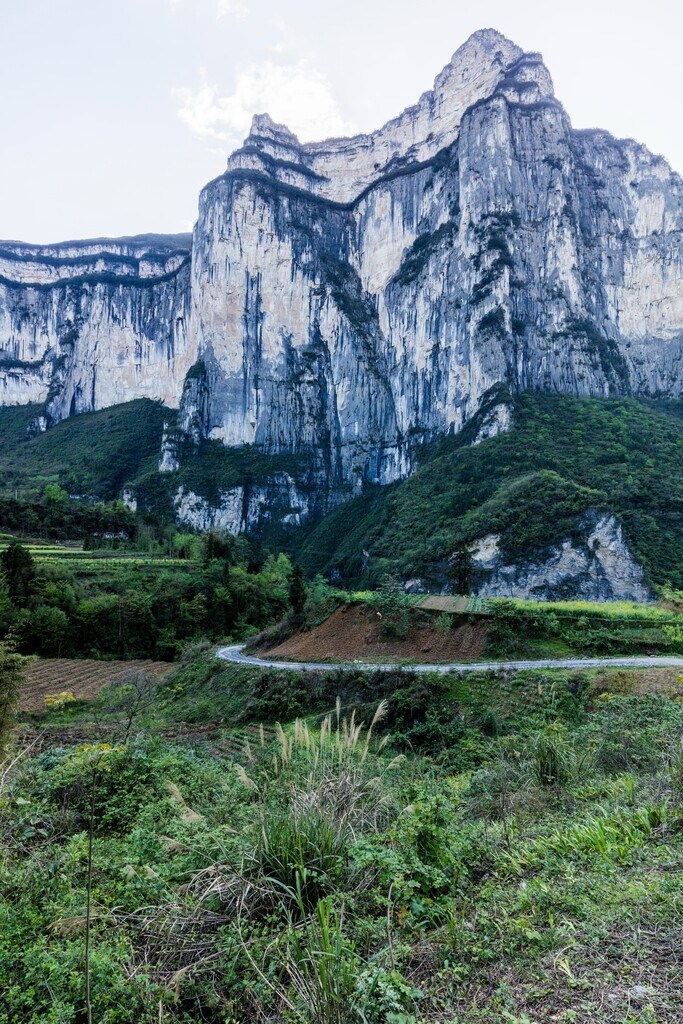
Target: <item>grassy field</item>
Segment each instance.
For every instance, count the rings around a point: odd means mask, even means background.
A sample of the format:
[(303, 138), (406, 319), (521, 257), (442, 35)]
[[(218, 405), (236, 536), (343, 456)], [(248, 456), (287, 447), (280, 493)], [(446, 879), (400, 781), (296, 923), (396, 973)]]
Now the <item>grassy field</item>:
[(536, 614), (551, 614), (570, 619), (578, 619), (582, 617), (607, 622), (635, 622), (682, 623), (682, 611), (669, 603), (645, 604), (625, 601), (597, 602), (579, 600), (557, 601), (542, 601), (526, 599), (492, 598), (480, 598), (475, 596), (426, 594), (406, 597), (407, 606), (424, 610), (476, 615), (492, 615), (497, 608), (504, 607), (518, 613), (520, 617), (532, 617)]
[[(113, 688), (74, 709), (47, 706), (32, 728), (45, 727), (40, 752), (29, 752), (10, 770), (0, 803), (0, 1012), (10, 1024), (78, 1024), (83, 1018), (87, 886), (91, 876), (90, 978), (94, 1019), (112, 1024), (219, 1024), (257, 1020), (311, 1024), (675, 1024), (683, 1018), (683, 786), (681, 680), (660, 672), (480, 673), (419, 678), (406, 670), (377, 677), (363, 672), (342, 676), (247, 670), (221, 663), (199, 646), (149, 696), (131, 720), (130, 690)], [(93, 825), (93, 872), (88, 872), (88, 830)]]

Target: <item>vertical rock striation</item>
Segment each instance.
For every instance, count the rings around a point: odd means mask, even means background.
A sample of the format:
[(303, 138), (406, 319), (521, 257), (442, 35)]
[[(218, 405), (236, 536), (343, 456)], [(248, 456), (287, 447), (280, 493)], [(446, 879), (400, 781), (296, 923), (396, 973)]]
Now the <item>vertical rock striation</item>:
[(16, 243), (0, 243), (0, 402), (5, 405), (44, 402), (46, 425), (84, 411), (91, 411), (145, 396), (177, 406), (185, 375), (192, 361), (189, 349), (190, 236), (141, 236), (135, 239), (100, 240), (39, 247)]
[(245, 146), (230, 158), (227, 173), (203, 190), (193, 245), (191, 338), (202, 365), (201, 385), (187, 389), (182, 407), (185, 425), (229, 445), (253, 443), (270, 452), (312, 450), (320, 485), (383, 483), (409, 473), (416, 443), (460, 428), (479, 409), (484, 395), (500, 381), (516, 389), (539, 387), (588, 395), (623, 393), (679, 395), (683, 379), (683, 185), (666, 163), (632, 141), (619, 142), (603, 132), (573, 132), (539, 54), (528, 54), (490, 30), (473, 35), (417, 105), (372, 135), (305, 145), (265, 116), (256, 117)]
[[(191, 250), (180, 239), (77, 243), (50, 249), (6, 243), (0, 246), (0, 401), (45, 401), (48, 421), (144, 395), (180, 408), (179, 424), (187, 437), (307, 456), (304, 485), (317, 499), (300, 498), (301, 509), (320, 510), (370, 482), (385, 483), (409, 474), (418, 444), (464, 426), (500, 382), (515, 390), (543, 388), (583, 395), (680, 395), (683, 385), (683, 183), (664, 161), (631, 140), (616, 140), (603, 131), (573, 131), (539, 54), (527, 53), (491, 29), (472, 35), (416, 105), (372, 134), (303, 145), (286, 128), (258, 115), (244, 146), (230, 157), (226, 173), (202, 190)], [(229, 495), (227, 517), (238, 528), (262, 513), (242, 513), (243, 497)], [(178, 508), (198, 508), (199, 497), (178, 494)], [(505, 411), (491, 419), (491, 430), (505, 429)], [(268, 499), (253, 504), (267, 515)]]

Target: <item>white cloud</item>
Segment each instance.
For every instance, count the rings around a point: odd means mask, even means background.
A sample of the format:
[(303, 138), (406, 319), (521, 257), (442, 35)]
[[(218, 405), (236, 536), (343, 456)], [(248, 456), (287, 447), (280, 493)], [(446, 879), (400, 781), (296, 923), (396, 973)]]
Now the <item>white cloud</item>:
[(221, 95), (216, 87), (204, 80), (196, 90), (182, 88), (173, 90), (173, 94), (179, 101), (178, 116), (195, 135), (208, 140), (220, 140), (229, 149), (239, 145), (248, 132), (253, 114), (268, 113), (276, 122), (285, 123), (303, 142), (353, 133), (355, 127), (345, 122), (326, 77), (303, 60), (295, 64), (281, 65), (268, 61), (260, 64), (252, 63), (240, 69), (233, 93)]
[(249, 11), (248, 3), (244, 0), (217, 0), (217, 13), (218, 17), (230, 15), (242, 19), (248, 15)]
[[(250, 12), (249, 4), (248, 0), (216, 0), (216, 14), (218, 18), (226, 16), (232, 16), (241, 19), (246, 18)], [(168, 0), (169, 5), (173, 7), (179, 6), (184, 0)]]
[(277, 41), (272, 45), (271, 50), (277, 53), (284, 53), (294, 51), (300, 48), (302, 40), (285, 19), (279, 15), (270, 18), (268, 22), (270, 29), (278, 35)]

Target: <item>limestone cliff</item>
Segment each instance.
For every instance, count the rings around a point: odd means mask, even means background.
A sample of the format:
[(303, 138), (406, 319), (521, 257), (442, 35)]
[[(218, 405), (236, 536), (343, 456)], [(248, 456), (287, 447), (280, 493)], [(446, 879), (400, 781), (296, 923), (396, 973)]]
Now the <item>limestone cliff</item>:
[(650, 601), (653, 596), (643, 571), (626, 544), (621, 526), (613, 515), (596, 513), (590, 509), (580, 524), (577, 537), (565, 538), (542, 558), (520, 558), (508, 564), (501, 554), (499, 537), (492, 534), (480, 539), (471, 549), (474, 592), (487, 597), (521, 597), (557, 600), (576, 598), (592, 601)]
[[(182, 240), (74, 243), (50, 248), (5, 243), (0, 248), (0, 401), (46, 401), (46, 422), (143, 395), (180, 408), (179, 423), (184, 436), (307, 456), (305, 480), (272, 483), (294, 508), (321, 510), (371, 482), (387, 483), (410, 473), (417, 444), (462, 427), (476, 413), (488, 391), (502, 381), (513, 390), (540, 388), (584, 394), (680, 395), (683, 387), (683, 181), (660, 159), (632, 140), (616, 140), (604, 131), (573, 131), (540, 55), (526, 52), (491, 29), (472, 35), (416, 105), (372, 134), (305, 145), (264, 115), (255, 118), (246, 144), (229, 158), (227, 172), (203, 189), (190, 253)], [(226, 494), (225, 509), (205, 511), (201, 495), (176, 494), (179, 514), (241, 527), (268, 514), (268, 486), (249, 514), (243, 495)], [(299, 483), (317, 490), (313, 504), (296, 492)], [(506, 416), (491, 419), (491, 430), (505, 429)]]
[(321, 483), (385, 482), (409, 473), (415, 443), (461, 427), (476, 412), (486, 391), (503, 380), (516, 389), (539, 387), (581, 394), (680, 394), (683, 380), (683, 185), (664, 162), (633, 142), (619, 142), (603, 132), (574, 132), (539, 55), (527, 54), (493, 31), (483, 31), (467, 42), (417, 105), (371, 136), (306, 145), (265, 117), (256, 118), (245, 146), (230, 158), (227, 173), (203, 190), (193, 244), (191, 341), (202, 361), (203, 381), (185, 392), (184, 424), (230, 445), (250, 442), (270, 451), (314, 450)]
[(97, 240), (39, 247), (13, 242), (0, 242), (0, 403), (7, 405), (37, 402), (45, 404), (44, 426), (81, 412), (96, 410), (141, 397), (151, 397), (176, 406), (186, 372), (192, 361), (189, 350), (190, 236), (141, 236), (131, 239)]

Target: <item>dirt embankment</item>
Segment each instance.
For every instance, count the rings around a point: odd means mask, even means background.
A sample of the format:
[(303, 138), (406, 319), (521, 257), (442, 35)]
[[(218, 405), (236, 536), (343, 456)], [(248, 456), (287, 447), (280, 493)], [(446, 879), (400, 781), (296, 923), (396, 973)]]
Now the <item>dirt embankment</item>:
[(405, 639), (385, 638), (380, 635), (382, 620), (377, 611), (365, 605), (342, 605), (324, 622), (313, 628), (296, 634), (272, 647), (260, 650), (261, 656), (296, 661), (340, 661), (360, 659), (364, 661), (410, 660), (440, 663), (476, 660), (484, 655), (487, 625), (486, 621), (462, 622), (447, 630), (437, 629), (435, 616), (424, 617), (427, 621), (412, 621)]

